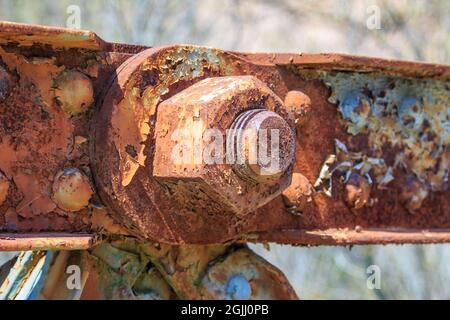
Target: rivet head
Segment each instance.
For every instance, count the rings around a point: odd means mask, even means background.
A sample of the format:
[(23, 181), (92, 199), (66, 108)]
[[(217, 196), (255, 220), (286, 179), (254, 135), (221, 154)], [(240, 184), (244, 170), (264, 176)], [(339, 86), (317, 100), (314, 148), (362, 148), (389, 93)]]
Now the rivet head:
[(282, 194), (285, 204), (291, 213), (299, 215), (304, 211), (308, 204), (312, 202), (312, 197), (314, 190), (313, 186), (305, 176), (299, 173), (293, 173), (291, 184), (288, 188), (284, 190)]
[(56, 98), (63, 110), (71, 115), (76, 115), (84, 112), (94, 103), (94, 92), (91, 80), (87, 76), (80, 72), (74, 71), (65, 71), (55, 80), (56, 87), (55, 94)]
[(284, 100), (284, 104), (290, 115), (293, 119), (295, 124), (298, 126), (302, 126), (306, 123), (309, 118), (311, 109), (311, 101), (310, 97), (301, 91), (297, 90), (293, 90), (288, 92)]
[(53, 199), (59, 208), (68, 211), (74, 212), (79, 211), (87, 206), (92, 195), (94, 194), (88, 177), (77, 168), (66, 168), (58, 173), (55, 178), (53, 186)]
[(229, 280), (226, 285), (225, 291), (226, 293), (226, 297), (231, 300), (246, 300), (250, 299), (252, 294), (252, 290), (250, 285), (248, 281), (243, 275), (239, 274), (234, 274)]

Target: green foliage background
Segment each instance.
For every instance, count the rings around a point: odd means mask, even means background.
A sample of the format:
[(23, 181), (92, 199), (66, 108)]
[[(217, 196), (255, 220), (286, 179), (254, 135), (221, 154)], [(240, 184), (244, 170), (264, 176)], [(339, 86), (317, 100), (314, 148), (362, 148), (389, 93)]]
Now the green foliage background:
[[(96, 31), (99, 36), (108, 41), (155, 45), (175, 43), (191, 43), (212, 46), (230, 50), (288, 52), (336, 52), (393, 58), (424, 60), (445, 63), (449, 63), (450, 41), (450, 2), (445, 0), (399, 0), (393, 1), (343, 0), (305, 1), (285, 0), (242, 1), (188, 0), (184, 1), (166, 0), (76, 0), (42, 0), (38, 1), (22, 0), (0, 0), (0, 20), (59, 26), (66, 26), (68, 6), (75, 4), (81, 8), (81, 28)], [(412, 246), (372, 246), (348, 248), (299, 248), (287, 246), (272, 245), (270, 252), (261, 246), (252, 246), (255, 250), (284, 271), (301, 297), (305, 299), (350, 299), (450, 299), (450, 247), (446, 245)], [(378, 265), (381, 271), (381, 290), (369, 290), (366, 284), (367, 276), (366, 272), (368, 265)], [(376, 4), (380, 9), (381, 29), (369, 30), (365, 22), (374, 11), (367, 11), (369, 6)]]

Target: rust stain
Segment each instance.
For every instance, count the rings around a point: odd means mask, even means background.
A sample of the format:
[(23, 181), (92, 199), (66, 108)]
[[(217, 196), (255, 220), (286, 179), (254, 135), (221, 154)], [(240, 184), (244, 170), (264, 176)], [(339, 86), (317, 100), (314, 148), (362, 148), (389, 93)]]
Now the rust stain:
[[(9, 232), (65, 231), (131, 234), (144, 239), (172, 243), (215, 243), (241, 238), (255, 239), (255, 234), (273, 234), (279, 241), (283, 230), (301, 230), (305, 232), (323, 232), (348, 228), (402, 228), (408, 230), (450, 227), (448, 124), (450, 67), (443, 65), (389, 60), (333, 54), (253, 54), (229, 52), (193, 46), (176, 46), (148, 49), (144, 47), (105, 43), (90, 32), (1, 23), (0, 38), (0, 162), (1, 181), (0, 229)], [(156, 148), (155, 128), (161, 136), (171, 132), (169, 120), (159, 123), (156, 117), (167, 101), (178, 96), (187, 88), (207, 78), (252, 75), (263, 83), (286, 104), (276, 112), (295, 125), (297, 133), (295, 175), (304, 179), (286, 191), (285, 198), (277, 197), (261, 208), (242, 216), (212, 214), (206, 219), (209, 210), (226, 212), (220, 202), (213, 203), (202, 196), (202, 190), (176, 181), (169, 189), (154, 178), (153, 168)], [(55, 176), (65, 168), (78, 168), (92, 182), (92, 193), (79, 212), (65, 210), (55, 204), (53, 187)], [(81, 81), (75, 102), (61, 81), (67, 78)], [(181, 207), (196, 208), (187, 212), (174, 204), (173, 197), (185, 193)], [(433, 232), (424, 242), (441, 241), (442, 236)], [(201, 99), (216, 99), (216, 92), (202, 92)], [(232, 175), (224, 171), (225, 184), (232, 183)], [(247, 186), (236, 188), (237, 194), (245, 194)], [(348, 243), (361, 237), (350, 233)], [(116, 222), (100, 221), (111, 215)], [(188, 113), (176, 113), (172, 116), (189, 117)], [(247, 103), (241, 96), (235, 103)], [(104, 108), (91, 107), (93, 101)], [(270, 108), (277, 109), (277, 103), (272, 102)], [(388, 241), (398, 241), (386, 234)], [(257, 200), (249, 196), (248, 203)], [(355, 174), (362, 178), (355, 182)]]
[[(72, 32), (61, 29), (1, 23), (0, 39), (0, 151), (0, 171), (8, 182), (7, 194), (0, 207), (0, 230), (11, 232), (52, 232), (56, 231), (87, 232), (97, 229), (90, 221), (93, 206), (87, 202), (90, 196), (83, 200), (83, 206), (80, 211), (73, 213), (66, 206), (57, 207), (53, 183), (58, 172), (68, 167), (78, 167), (85, 175), (90, 176), (88, 149), (89, 128), (91, 113), (88, 109), (94, 103), (94, 97), (102, 88), (116, 68), (125, 59), (129, 57), (129, 53), (101, 52), (93, 53), (89, 44), (95, 39), (87, 33), (76, 31)], [(2, 179), (2, 192), (6, 192)], [(98, 196), (90, 200), (98, 201)]]

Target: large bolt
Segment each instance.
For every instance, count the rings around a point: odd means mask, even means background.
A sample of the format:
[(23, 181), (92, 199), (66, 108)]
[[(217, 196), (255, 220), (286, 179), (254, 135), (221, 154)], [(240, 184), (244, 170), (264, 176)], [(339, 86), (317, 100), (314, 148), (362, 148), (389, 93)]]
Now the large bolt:
[[(229, 241), (254, 230), (252, 221), (258, 213), (257, 209), (274, 199), (290, 184), (295, 154), (294, 131), (290, 128), (291, 122), (281, 99), (265, 83), (253, 76), (217, 76), (227, 74), (243, 74), (221, 58), (221, 53), (207, 49), (176, 46), (176, 48), (162, 48), (147, 50), (128, 61), (121, 67), (107, 92), (100, 110), (96, 115), (95, 136), (91, 144), (94, 174), (100, 197), (133, 233), (141, 237), (164, 243), (178, 244), (183, 243), (199, 244)], [(228, 162), (227, 136), (232, 127), (244, 129), (260, 129), (264, 134), (252, 138), (256, 145), (267, 145), (268, 153), (260, 152), (270, 160), (252, 162), (250, 147), (242, 153), (242, 162)], [(278, 147), (279, 161), (272, 161), (272, 145)], [(147, 76), (152, 71), (151, 82)]]
[[(270, 201), (289, 185), (292, 168), (295, 158), (295, 136), (293, 130), (285, 119), (274, 111), (283, 109), (282, 101), (261, 81), (251, 76), (234, 76), (205, 79), (177, 94), (160, 104), (158, 111), (156, 127), (156, 146), (153, 173), (161, 183), (167, 187), (177, 203), (190, 208), (198, 206), (195, 211), (219, 212), (230, 211), (238, 215), (245, 215)], [(180, 161), (185, 154), (194, 155), (209, 131), (218, 132), (222, 136), (226, 139), (224, 154), (219, 150), (219, 156), (213, 164), (204, 161), (206, 146), (200, 153), (203, 157), (192, 157), (185, 161)], [(188, 132), (188, 139), (174, 140), (180, 129)], [(186, 141), (192, 150), (175, 152)], [(204, 197), (197, 204), (186, 200), (193, 198), (193, 194)], [(220, 149), (223, 145), (219, 142), (216, 146)]]
[(241, 159), (242, 164), (236, 163), (234, 167), (236, 171), (240, 176), (257, 182), (277, 178), (286, 171), (293, 161), (295, 156), (295, 137), (291, 128), (287, 122), (280, 116), (274, 112), (262, 109), (256, 109), (242, 112), (232, 124), (228, 139), (229, 145)]

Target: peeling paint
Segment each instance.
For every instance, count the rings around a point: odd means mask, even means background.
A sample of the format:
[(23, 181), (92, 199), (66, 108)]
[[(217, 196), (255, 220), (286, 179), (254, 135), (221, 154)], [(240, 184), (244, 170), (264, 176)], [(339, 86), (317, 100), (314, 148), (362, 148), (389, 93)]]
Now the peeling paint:
[[(353, 135), (366, 134), (368, 138), (368, 145), (370, 152), (370, 156), (361, 154), (357, 165), (363, 174), (368, 174), (371, 168), (377, 182), (382, 186), (394, 180), (396, 170), (405, 170), (413, 174), (431, 191), (442, 191), (448, 189), (448, 176), (450, 168), (449, 148), (450, 136), (450, 92), (449, 83), (445, 81), (435, 80), (405, 78), (373, 74), (321, 72), (320, 77), (332, 91), (329, 101), (337, 105), (348, 132)], [(388, 146), (397, 152), (395, 162), (391, 166), (385, 165), (386, 147)], [(350, 155), (353, 164), (358, 151), (353, 149)], [(375, 164), (372, 159), (377, 159)]]
[[(438, 190), (443, 187), (444, 179), (448, 172), (449, 167), (448, 150), (450, 139), (450, 90), (449, 83), (444, 81), (401, 78), (361, 74), (326, 73), (322, 75), (323, 81), (333, 89), (332, 94), (329, 98), (330, 102), (339, 104), (339, 109), (346, 122), (348, 132), (354, 135), (361, 133), (368, 133), (371, 150), (378, 156), (382, 156), (383, 144), (387, 142), (403, 151), (399, 156), (398, 162), (408, 167), (423, 181), (429, 184), (433, 190)], [(365, 109), (363, 117), (346, 109), (347, 93), (355, 90), (361, 95), (364, 91), (370, 93), (370, 111)], [(413, 117), (413, 126), (404, 123), (405, 116)], [(416, 103), (423, 106), (414, 111), (410, 108)], [(368, 100), (363, 104), (369, 104)], [(441, 157), (445, 161), (440, 161)]]

